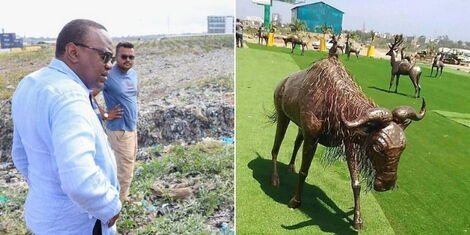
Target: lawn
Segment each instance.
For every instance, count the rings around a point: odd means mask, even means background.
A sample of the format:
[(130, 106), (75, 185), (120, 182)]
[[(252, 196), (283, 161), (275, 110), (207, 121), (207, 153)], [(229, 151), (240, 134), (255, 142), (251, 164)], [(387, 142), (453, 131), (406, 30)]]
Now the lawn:
[[(270, 187), (271, 161), (270, 153), (275, 133), (275, 125), (269, 124), (266, 115), (273, 110), (273, 91), (278, 82), (291, 73), (305, 68), (318, 59), (326, 57), (326, 53), (307, 51), (303, 57), (297, 49), (292, 55), (287, 48), (270, 48), (254, 44), (248, 44), (249, 48), (236, 49), (236, 95), (237, 119), (236, 132), (237, 137), (236, 152), (236, 221), (238, 234), (357, 234), (349, 224), (352, 219), (353, 199), (346, 162), (338, 162), (328, 167), (321, 165), (318, 156), (324, 148), (318, 149), (304, 187), (303, 202), (299, 209), (288, 209), (287, 203), (293, 194), (297, 179), (297, 173), (287, 173), (286, 166), (290, 158), (297, 128), (291, 124), (278, 157), (281, 187)], [(406, 129), (407, 147), (403, 154), (399, 165), (397, 186), (393, 191), (382, 193), (372, 192), (360, 194), (364, 227), (360, 234), (458, 234), (470, 232), (470, 204), (467, 199), (470, 194), (469, 128), (434, 111), (438, 110), (459, 113), (470, 113), (468, 93), (470, 89), (470, 74), (445, 70), (440, 79), (429, 78), (430, 68), (426, 65), (421, 65), (423, 73), (421, 77), (421, 95), (426, 98), (428, 112), (422, 121), (413, 123)], [(391, 109), (400, 105), (407, 105), (419, 110), (422, 100), (413, 98), (414, 89), (408, 76), (402, 76), (397, 94), (387, 92), (390, 78), (390, 61), (362, 57), (358, 60), (352, 56), (349, 61), (341, 59), (367, 95), (379, 105)], [(296, 168), (301, 168), (299, 155)]]

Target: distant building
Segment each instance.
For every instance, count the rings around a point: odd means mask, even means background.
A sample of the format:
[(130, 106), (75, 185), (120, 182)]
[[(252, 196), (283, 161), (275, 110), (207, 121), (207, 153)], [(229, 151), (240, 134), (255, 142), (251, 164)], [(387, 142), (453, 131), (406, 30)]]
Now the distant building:
[(292, 23), (296, 20), (302, 21), (307, 25), (308, 31), (312, 32), (321, 33), (321, 31), (317, 27), (324, 25), (331, 26), (335, 34), (341, 33), (342, 29), (342, 21), (344, 12), (327, 4), (323, 2), (317, 2), (315, 3), (305, 4), (292, 8)]
[(11, 48), (22, 48), (23, 46), (23, 39), (21, 38), (16, 38), (16, 34), (14, 33), (0, 33), (0, 48), (4, 49)]
[[(340, 33), (342, 30), (342, 21), (344, 12), (323, 2), (304, 4), (305, 1), (291, 0), (272, 0), (271, 11), (271, 22), (285, 24), (291, 23), (298, 19), (305, 22), (310, 32), (319, 32), (315, 27), (326, 24), (332, 26), (334, 33)], [(265, 6), (253, 3), (253, 0), (237, 0), (236, 16), (245, 19), (256, 16), (264, 20), (264, 7)]]
[(216, 33), (233, 34), (234, 32), (234, 17), (232, 16), (208, 16), (207, 21), (208, 19), (208, 33)]

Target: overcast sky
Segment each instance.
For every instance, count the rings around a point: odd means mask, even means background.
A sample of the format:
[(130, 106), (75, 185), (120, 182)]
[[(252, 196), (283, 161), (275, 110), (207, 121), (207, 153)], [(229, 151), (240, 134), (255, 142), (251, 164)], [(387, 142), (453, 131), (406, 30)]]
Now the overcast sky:
[[(448, 35), (452, 40), (457, 41), (457, 40), (470, 41), (470, 0), (324, 0), (322, 1), (346, 13), (343, 15), (343, 29), (349, 30), (362, 29), (364, 24), (367, 31), (372, 30), (383, 32), (395, 33), (402, 33), (406, 35), (413, 35), (418, 36), (423, 35), (434, 38), (441, 35)], [(242, 8), (237, 8), (237, 16), (243, 16), (243, 12), (238, 11)], [(317, 1), (309, 0), (306, 2), (319, 2)], [(244, 2), (247, 0), (237, 0), (236, 1)]]
[(43, 36), (56, 37), (63, 26), (73, 19), (84, 18), (93, 20), (104, 25), (112, 36), (144, 35), (155, 34), (198, 33), (207, 32), (207, 15), (227, 16), (226, 15), (234, 16), (235, 0), (167, 0), (163, 1), (141, 0), (80, 0), (76, 1), (58, 0), (1, 0), (0, 5), (0, 29), (4, 29), (6, 33), (17, 33), (18, 36), (37, 37)]

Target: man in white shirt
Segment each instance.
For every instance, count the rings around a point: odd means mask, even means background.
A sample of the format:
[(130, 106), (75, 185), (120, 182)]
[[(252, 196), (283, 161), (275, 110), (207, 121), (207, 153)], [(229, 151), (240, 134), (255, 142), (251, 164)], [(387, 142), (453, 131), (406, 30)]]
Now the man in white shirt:
[(25, 205), (25, 219), (28, 228), (35, 234), (116, 234), (115, 223), (121, 209), (115, 159), (102, 127), (91, 105), (90, 88), (102, 88), (111, 66), (111, 61), (113, 48), (111, 39), (106, 29), (98, 23), (88, 20), (73, 20), (63, 27), (57, 39), (55, 57), (48, 66), (30, 74), (21, 81), (12, 97), (12, 114), (14, 126), (14, 136), (12, 150), (14, 164), (27, 180), (29, 189)]

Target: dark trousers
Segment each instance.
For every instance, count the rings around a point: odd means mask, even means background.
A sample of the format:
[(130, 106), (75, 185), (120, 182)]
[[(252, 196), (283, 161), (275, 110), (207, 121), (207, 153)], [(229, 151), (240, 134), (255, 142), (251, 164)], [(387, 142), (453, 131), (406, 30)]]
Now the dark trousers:
[(94, 226), (92, 235), (102, 235), (101, 221), (100, 220), (96, 220), (96, 222)]
[(236, 33), (236, 45), (237, 47), (241, 47), (242, 49), (243, 45), (243, 34)]

